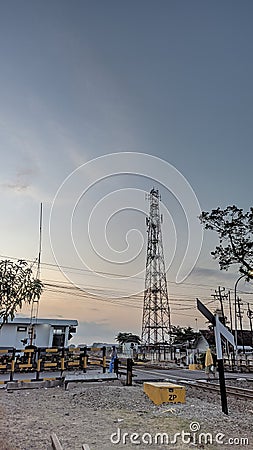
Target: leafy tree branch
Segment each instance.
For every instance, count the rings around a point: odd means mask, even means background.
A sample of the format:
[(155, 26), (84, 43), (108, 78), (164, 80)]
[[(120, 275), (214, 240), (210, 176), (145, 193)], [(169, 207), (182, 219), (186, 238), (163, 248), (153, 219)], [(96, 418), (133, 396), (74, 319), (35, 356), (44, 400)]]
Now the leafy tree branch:
[(10, 319), (13, 319), (18, 309), (21, 309), (24, 304), (29, 304), (35, 300), (39, 300), (43, 289), (43, 285), (39, 279), (34, 278), (32, 270), (24, 260), (19, 260), (15, 263), (9, 260), (2, 260), (0, 263), (0, 316), (2, 319), (2, 323), (0, 327)]
[(212, 210), (211, 212), (202, 212), (200, 219), (205, 229), (215, 231), (219, 237), (219, 244), (211, 254), (214, 258), (218, 260), (221, 270), (228, 270), (233, 265), (239, 265), (239, 272), (246, 275), (248, 279), (253, 277), (250, 273), (253, 269), (253, 208), (251, 207), (249, 211), (244, 214), (243, 210), (234, 205), (233, 206), (229, 206), (224, 209), (217, 208)]

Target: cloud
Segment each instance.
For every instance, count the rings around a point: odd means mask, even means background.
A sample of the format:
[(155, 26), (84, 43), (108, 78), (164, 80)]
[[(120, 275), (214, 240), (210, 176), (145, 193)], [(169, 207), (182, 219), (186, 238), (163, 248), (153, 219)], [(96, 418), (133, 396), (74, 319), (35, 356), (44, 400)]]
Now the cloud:
[(28, 191), (31, 186), (32, 186), (35, 179), (39, 172), (37, 165), (31, 160), (27, 160), (22, 163), (16, 170), (13, 176), (9, 175), (9, 180), (0, 184), (0, 187), (5, 190), (9, 190), (13, 191), (20, 192)]
[(201, 284), (205, 279), (204, 284), (213, 284), (215, 289), (218, 285), (222, 286), (226, 286), (228, 288), (233, 289), (235, 281), (238, 279), (239, 274), (235, 267), (231, 267), (230, 271), (209, 268), (199, 267), (195, 267), (191, 274), (192, 278), (199, 282), (201, 279)]
[(27, 191), (29, 187), (29, 185), (28, 184), (16, 183), (1, 183), (0, 185), (2, 189), (10, 190), (14, 191), (19, 192)]
[(107, 321), (102, 320), (97, 322), (79, 322), (76, 335), (73, 338), (73, 343), (79, 344), (80, 343), (84, 343), (90, 345), (94, 342), (103, 342), (101, 343), (107, 342), (112, 343), (117, 335), (119, 331), (111, 327)]

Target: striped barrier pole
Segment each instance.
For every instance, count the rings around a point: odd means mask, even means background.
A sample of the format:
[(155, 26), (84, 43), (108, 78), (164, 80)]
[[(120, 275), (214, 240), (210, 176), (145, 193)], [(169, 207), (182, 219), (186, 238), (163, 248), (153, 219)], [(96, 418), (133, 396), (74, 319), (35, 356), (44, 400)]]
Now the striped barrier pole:
[(84, 347), (82, 355), (82, 363), (81, 367), (83, 368), (83, 372), (86, 373), (87, 367), (87, 347)]
[(62, 348), (61, 357), (60, 363), (61, 369), (61, 378), (65, 369), (65, 351), (64, 347)]
[(103, 354), (102, 352), (103, 357), (102, 361), (103, 369), (103, 373), (106, 373), (106, 347), (104, 346), (103, 345), (102, 350)]
[(12, 354), (11, 364), (10, 377), (10, 381), (12, 382), (14, 378), (15, 364), (15, 353), (16, 349), (14, 348), (13, 347)]
[(37, 360), (36, 375), (36, 380), (37, 382), (40, 378), (41, 364), (42, 359), (40, 358), (40, 354), (41, 350), (40, 347), (37, 351)]

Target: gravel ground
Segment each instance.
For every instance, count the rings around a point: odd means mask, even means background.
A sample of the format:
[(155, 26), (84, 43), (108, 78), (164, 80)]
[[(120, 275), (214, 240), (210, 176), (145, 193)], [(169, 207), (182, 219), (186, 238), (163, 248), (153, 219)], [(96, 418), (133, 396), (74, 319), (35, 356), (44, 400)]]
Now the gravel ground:
[[(79, 383), (70, 384), (67, 391), (60, 387), (45, 389), (21, 390), (9, 392), (4, 389), (0, 389), (0, 424), (1, 450), (47, 450), (51, 449), (50, 438), (51, 433), (55, 432), (65, 450), (73, 450), (82, 449), (82, 444), (88, 444), (91, 450), (134, 449), (185, 449), (189, 448), (204, 449), (225, 449), (229, 448), (246, 449), (253, 449), (253, 404), (249, 401), (238, 401), (232, 397), (228, 397), (229, 415), (225, 415), (221, 412), (220, 399), (218, 395), (196, 390), (191, 387), (187, 387), (186, 404), (164, 404), (160, 406), (155, 406), (144, 393), (141, 384), (126, 388), (118, 381), (89, 384)], [(168, 444), (161, 445), (155, 441), (155, 433), (165, 433), (168, 437)], [(211, 432), (213, 441), (211, 445), (205, 443), (205, 437), (199, 434)], [(177, 443), (171, 442), (175, 433), (178, 433)], [(244, 438), (248, 438), (248, 445), (244, 445)], [(115, 443), (111, 442), (110, 437), (114, 432), (113, 439)], [(234, 439), (233, 445), (229, 443), (228, 439)], [(182, 432), (189, 433), (182, 439)], [(215, 442), (216, 438), (223, 442), (222, 444)], [(128, 433), (123, 441), (123, 433)], [(145, 443), (138, 444), (143, 438)], [(217, 434), (222, 432), (223, 436)]]

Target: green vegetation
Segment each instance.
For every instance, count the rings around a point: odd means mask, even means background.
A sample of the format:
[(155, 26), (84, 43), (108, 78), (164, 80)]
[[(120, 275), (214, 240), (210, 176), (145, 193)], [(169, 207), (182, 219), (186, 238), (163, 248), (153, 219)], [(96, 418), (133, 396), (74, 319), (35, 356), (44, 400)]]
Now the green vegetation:
[(218, 259), (221, 270), (228, 270), (229, 267), (233, 265), (239, 265), (239, 272), (247, 276), (248, 280), (253, 277), (250, 273), (253, 268), (253, 207), (248, 212), (244, 213), (243, 210), (234, 205), (227, 207), (223, 210), (219, 208), (215, 209), (210, 212), (201, 212), (200, 220), (206, 230), (207, 229), (212, 230), (219, 234), (219, 244), (211, 254), (216, 259)]
[(23, 304), (29, 304), (35, 300), (39, 300), (42, 292), (43, 286), (39, 279), (34, 278), (32, 270), (24, 260), (19, 260), (15, 263), (9, 260), (2, 260), (0, 263), (0, 316), (2, 319), (2, 323), (0, 327), (10, 319), (13, 319), (18, 309), (22, 308)]
[(121, 333), (121, 332), (117, 335), (116, 340), (117, 342), (122, 345), (124, 343), (131, 342), (135, 343), (140, 344), (140, 338), (139, 336), (128, 332), (129, 333), (125, 332)]

